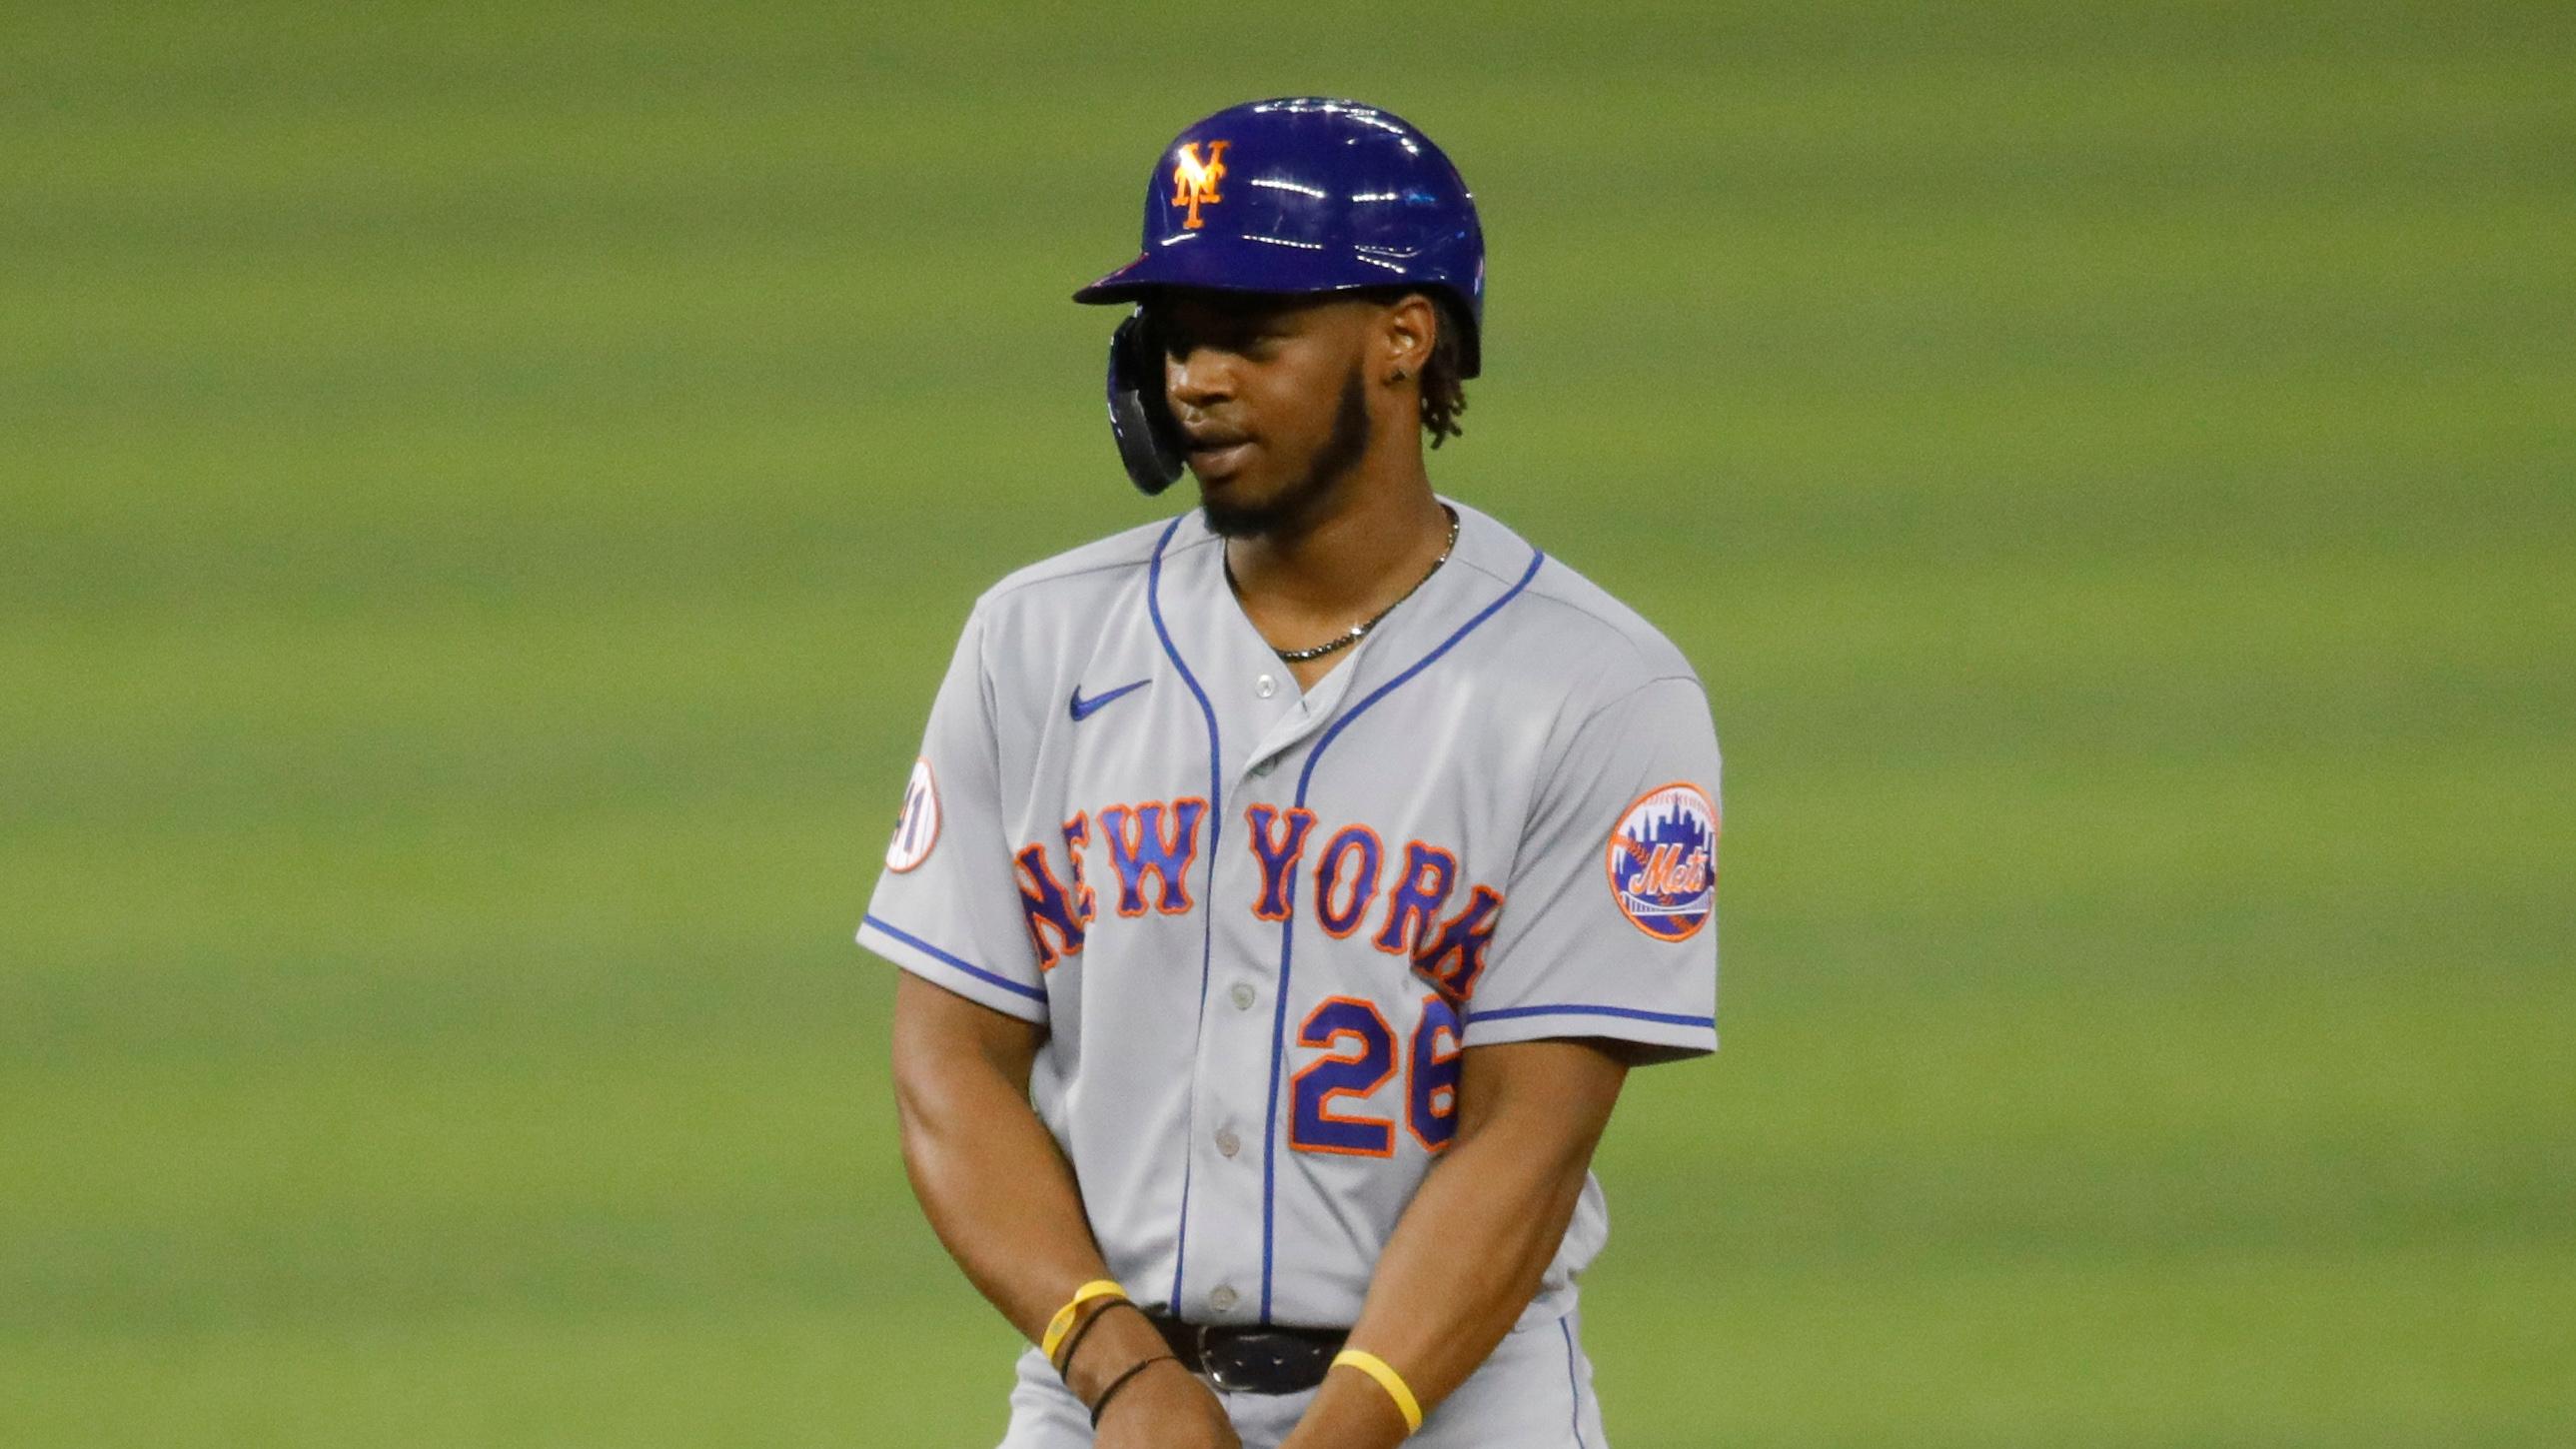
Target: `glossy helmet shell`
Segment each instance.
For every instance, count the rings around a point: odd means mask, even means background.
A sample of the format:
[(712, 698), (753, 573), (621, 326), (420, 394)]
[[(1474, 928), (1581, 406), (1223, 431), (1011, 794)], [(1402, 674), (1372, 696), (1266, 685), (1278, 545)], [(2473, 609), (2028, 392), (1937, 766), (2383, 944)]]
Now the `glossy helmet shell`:
[(1419, 288), (1451, 303), (1444, 311), (1464, 327), (1459, 356), (1462, 377), (1480, 371), (1484, 245), (1472, 195), (1448, 158), (1417, 128), (1390, 113), (1349, 100), (1301, 97), (1248, 102), (1216, 113), (1183, 130), (1160, 155), (1145, 191), (1140, 255), (1077, 292), (1073, 300), (1088, 303), (1140, 302), (1162, 287), (1185, 287), (1287, 294), (1332, 292), (1393, 285)]

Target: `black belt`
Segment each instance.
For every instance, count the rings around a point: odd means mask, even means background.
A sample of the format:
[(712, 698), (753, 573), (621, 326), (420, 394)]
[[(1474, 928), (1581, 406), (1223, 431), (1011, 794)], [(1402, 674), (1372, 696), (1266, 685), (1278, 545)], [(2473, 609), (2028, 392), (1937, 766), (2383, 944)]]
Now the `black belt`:
[(1304, 1392), (1319, 1386), (1346, 1340), (1347, 1330), (1262, 1326), (1200, 1325), (1148, 1314), (1177, 1359), (1190, 1371), (1207, 1377), (1218, 1389), (1233, 1393), (1276, 1395)]

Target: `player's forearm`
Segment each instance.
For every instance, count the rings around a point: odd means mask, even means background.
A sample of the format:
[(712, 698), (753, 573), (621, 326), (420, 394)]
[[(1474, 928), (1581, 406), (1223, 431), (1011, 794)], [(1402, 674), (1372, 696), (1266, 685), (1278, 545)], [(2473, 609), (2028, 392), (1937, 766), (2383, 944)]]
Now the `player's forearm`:
[[(1426, 1412), (1462, 1384), (1493, 1351), (1534, 1297), (1579, 1202), (1593, 1151), (1624, 1072), (1614, 1064), (1590, 1063), (1565, 1082), (1468, 1083), (1509, 1094), (1565, 1089), (1572, 1110), (1512, 1110), (1509, 1102), (1468, 1122), (1439, 1165), (1427, 1175), (1380, 1258), (1367, 1300), (1348, 1342), (1396, 1366)], [(1400, 1442), (1405, 1429), (1384, 1389), (1353, 1369), (1335, 1369), (1284, 1449), (1361, 1449)], [(1590, 1049), (1554, 1044), (1515, 1051), (1584, 1052)]]
[[(1085, 1218), (1071, 1167), (1026, 1098), (1027, 1060), (1015, 1042), (959, 1030), (953, 1002), (913, 995), (938, 989), (907, 980), (899, 996), (895, 1072), (903, 1154), (911, 1184), (937, 1236), (979, 1291), (1033, 1342), (1081, 1283), (1110, 1276)], [(1097, 1326), (1072, 1368), (1071, 1384), (1087, 1403), (1098, 1388), (1086, 1381), (1123, 1368), (1162, 1343), (1138, 1314), (1121, 1313)]]
[(909, 1082), (902, 1094), (902, 1150), (914, 1190), (936, 1234), (978, 1289), (1023, 1332), (1034, 1337), (1076, 1285), (1105, 1274), (1100, 1255), (1085, 1227), (1069, 1172), (1053, 1140), (1029, 1108), (999, 1076), (969, 1064), (943, 1069), (934, 1083)]
[[(954, 1084), (934, 1109), (917, 1114), (907, 1107), (903, 1134), (906, 1168), (936, 1234), (979, 1291), (1033, 1343), (1041, 1338), (1048, 1321), (1082, 1283), (1110, 1276), (1083, 1217), (1071, 1174), (1052, 1138), (1023, 1099), (980, 1085)], [(1164, 1347), (1143, 1316), (1122, 1311), (1109, 1314), (1087, 1334), (1067, 1371), (1068, 1386), (1089, 1404), (1117, 1373)]]
[[(1540, 1159), (1505, 1128), (1456, 1144), (1419, 1190), (1381, 1258), (1368, 1299), (1349, 1341), (1396, 1366), (1426, 1411), (1457, 1388), (1490, 1354), (1532, 1299), (1580, 1195), (1584, 1172), (1583, 1160)], [(1406, 1428), (1384, 1389), (1356, 1371), (1344, 1367), (1332, 1372), (1285, 1449), (1375, 1449), (1400, 1443)]]

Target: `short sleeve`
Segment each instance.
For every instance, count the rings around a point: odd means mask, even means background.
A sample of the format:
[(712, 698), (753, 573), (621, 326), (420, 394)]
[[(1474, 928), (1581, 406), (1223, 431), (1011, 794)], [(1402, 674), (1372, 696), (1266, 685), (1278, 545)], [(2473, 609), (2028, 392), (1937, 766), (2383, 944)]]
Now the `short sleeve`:
[(1578, 725), (1535, 795), (1489, 954), (1467, 1004), (1464, 1041), (1469, 1046), (1564, 1037), (1607, 1037), (1641, 1044), (1666, 1057), (1715, 1051), (1720, 754), (1704, 693), (1693, 678), (1656, 679), (1599, 708)]
[(857, 942), (905, 970), (996, 1011), (1041, 1024), (1048, 1020), (1047, 992), (1023, 919), (1004, 828), (993, 700), (983, 661), (982, 613), (969, 620), (933, 706), (922, 749), (910, 773), (883, 869), (857, 934)]

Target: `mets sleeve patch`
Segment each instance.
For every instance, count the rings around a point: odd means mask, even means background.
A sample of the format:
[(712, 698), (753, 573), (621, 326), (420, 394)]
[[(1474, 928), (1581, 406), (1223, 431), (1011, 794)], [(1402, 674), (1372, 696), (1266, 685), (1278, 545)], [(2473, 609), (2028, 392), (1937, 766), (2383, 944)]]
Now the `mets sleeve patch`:
[(1719, 815), (1709, 795), (1694, 784), (1677, 782), (1660, 786), (1631, 803), (1607, 841), (1606, 868), (1615, 903), (1630, 922), (1650, 936), (1673, 942), (1686, 940), (1702, 929), (1714, 912)]
[(940, 834), (941, 813), (934, 772), (926, 758), (921, 758), (914, 765), (886, 857), (886, 868), (899, 874), (920, 866), (930, 855)]

